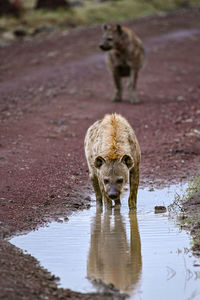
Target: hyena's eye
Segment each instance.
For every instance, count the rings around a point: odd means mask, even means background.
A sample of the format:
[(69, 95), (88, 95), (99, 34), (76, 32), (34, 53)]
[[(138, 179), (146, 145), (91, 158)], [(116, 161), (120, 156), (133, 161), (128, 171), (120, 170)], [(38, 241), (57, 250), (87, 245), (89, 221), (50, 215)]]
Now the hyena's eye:
[(113, 38), (109, 37), (111, 38), (107, 38), (108, 43), (109, 42), (112, 42), (113, 40)]
[(109, 180), (108, 179), (104, 179), (104, 184), (108, 184), (109, 182)]
[(116, 183), (118, 184), (122, 184), (123, 182), (123, 178), (118, 178), (120, 179), (117, 179)]

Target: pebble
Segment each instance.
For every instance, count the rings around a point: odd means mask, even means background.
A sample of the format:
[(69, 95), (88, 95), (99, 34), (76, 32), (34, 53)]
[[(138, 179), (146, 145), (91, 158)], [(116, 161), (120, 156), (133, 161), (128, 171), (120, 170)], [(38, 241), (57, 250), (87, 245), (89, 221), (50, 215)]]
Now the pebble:
[(184, 97), (180, 95), (181, 96), (178, 96), (176, 100), (179, 102), (185, 101), (185, 98)]
[(4, 32), (2, 35), (3, 39), (4, 39), (11, 42), (11, 41), (15, 41), (16, 39), (16, 38), (12, 32)]
[(154, 210), (156, 214), (161, 213), (165, 213), (167, 210), (165, 206), (156, 206), (155, 205)]

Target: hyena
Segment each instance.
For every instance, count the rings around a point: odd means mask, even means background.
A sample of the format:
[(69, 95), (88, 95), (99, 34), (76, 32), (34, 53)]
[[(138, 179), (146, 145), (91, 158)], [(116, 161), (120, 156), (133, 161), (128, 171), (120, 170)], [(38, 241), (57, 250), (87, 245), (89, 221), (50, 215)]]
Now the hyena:
[(107, 114), (103, 119), (95, 122), (87, 131), (85, 138), (85, 153), (89, 169), (89, 174), (95, 193), (97, 202), (102, 204), (102, 197), (107, 207), (112, 207), (112, 200), (116, 204), (120, 204), (120, 195), (124, 186), (129, 183), (130, 187), (130, 192), (128, 201), (129, 209), (136, 208), (137, 194), (139, 179), (139, 167), (141, 154), (139, 144), (133, 129), (125, 118), (118, 114)]
[(103, 51), (108, 51), (107, 62), (110, 69), (111, 70), (116, 88), (116, 94), (113, 100), (118, 102), (122, 100), (122, 83), (121, 81), (122, 77), (129, 77), (130, 99), (130, 103), (140, 103), (136, 95), (136, 86), (139, 72), (143, 65), (144, 61), (144, 50), (142, 42), (136, 34), (130, 29), (124, 26), (117, 24), (104, 24), (103, 27), (103, 37), (101, 42), (99, 46)]

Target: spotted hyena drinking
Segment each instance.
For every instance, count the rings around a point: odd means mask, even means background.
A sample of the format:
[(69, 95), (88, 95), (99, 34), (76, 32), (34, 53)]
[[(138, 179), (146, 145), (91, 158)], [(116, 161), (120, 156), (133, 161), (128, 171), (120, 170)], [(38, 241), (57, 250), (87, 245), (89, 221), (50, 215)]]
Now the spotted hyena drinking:
[(137, 35), (130, 29), (124, 26), (117, 24), (105, 24), (103, 27), (103, 37), (101, 42), (99, 46), (103, 50), (108, 52), (107, 60), (109, 68), (111, 70), (116, 88), (116, 94), (113, 101), (122, 101), (122, 85), (121, 81), (122, 77), (129, 77), (130, 99), (131, 104), (140, 102), (136, 96), (136, 87), (138, 76), (140, 70), (143, 65), (144, 59), (144, 49), (141, 41)]
[(95, 192), (97, 202), (102, 203), (103, 198), (106, 205), (112, 207), (112, 200), (116, 204), (120, 204), (120, 195), (124, 185), (129, 183), (130, 187), (130, 193), (128, 202), (129, 204), (129, 208), (136, 208), (137, 194), (139, 179), (140, 149), (136, 136), (133, 129), (125, 118), (118, 114), (110, 114), (112, 115), (107, 115), (101, 120), (95, 122), (88, 130), (85, 137), (85, 152), (88, 165), (90, 178)]

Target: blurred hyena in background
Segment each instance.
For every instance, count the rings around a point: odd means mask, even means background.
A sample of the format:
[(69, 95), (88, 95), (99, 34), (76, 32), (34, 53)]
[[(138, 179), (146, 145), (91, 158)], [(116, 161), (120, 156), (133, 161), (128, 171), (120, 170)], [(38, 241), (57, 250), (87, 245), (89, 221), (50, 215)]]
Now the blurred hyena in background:
[(108, 52), (107, 60), (109, 68), (111, 70), (116, 88), (116, 94), (113, 100), (117, 102), (122, 100), (122, 77), (129, 77), (130, 99), (130, 103), (139, 103), (139, 100), (136, 95), (136, 86), (139, 72), (143, 65), (144, 61), (144, 50), (143, 45), (141, 41), (137, 35), (130, 29), (124, 26), (117, 24), (105, 24), (103, 27), (103, 37), (101, 42), (99, 46), (103, 50)]

